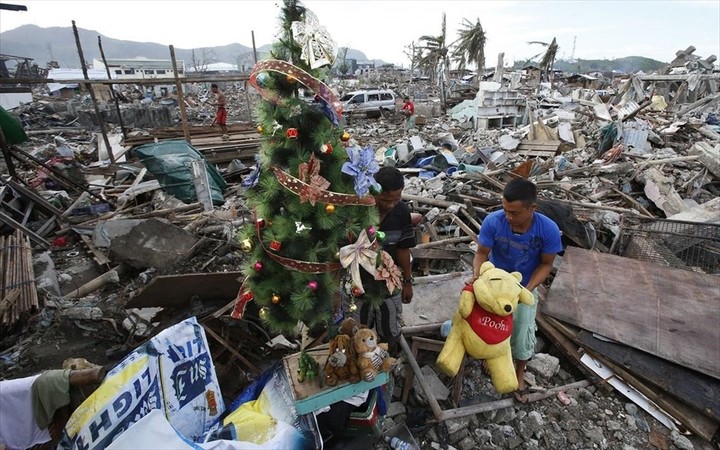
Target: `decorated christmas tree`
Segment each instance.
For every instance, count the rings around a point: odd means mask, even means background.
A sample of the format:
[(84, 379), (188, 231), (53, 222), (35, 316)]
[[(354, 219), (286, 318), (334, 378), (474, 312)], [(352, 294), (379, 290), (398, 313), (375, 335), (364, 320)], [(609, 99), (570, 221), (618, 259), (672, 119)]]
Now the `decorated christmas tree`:
[[(300, 321), (311, 327), (327, 322), (338, 310), (341, 284), (351, 295), (360, 296), (363, 292), (360, 269), (373, 274), (396, 273), (391, 258), (383, 258), (378, 243), (384, 236), (375, 230), (378, 216), (373, 195), (379, 188), (372, 175), (379, 169), (372, 149), (349, 145), (352, 137), (341, 128), (342, 106), (324, 81), (336, 57), (337, 47), (314, 14), (294, 0), (285, 0), (282, 10), (282, 27), (280, 39), (273, 47), (270, 59), (257, 63), (250, 76), (250, 82), (263, 98), (257, 112), (262, 143), (257, 169), (246, 183), (248, 205), (255, 214), (255, 221), (237, 235), (242, 247), (250, 256), (242, 271), (246, 276), (233, 316), (241, 317), (247, 302), (254, 301), (260, 309), (260, 318), (277, 331), (291, 331)], [(343, 273), (347, 274), (348, 282), (342, 282)]]

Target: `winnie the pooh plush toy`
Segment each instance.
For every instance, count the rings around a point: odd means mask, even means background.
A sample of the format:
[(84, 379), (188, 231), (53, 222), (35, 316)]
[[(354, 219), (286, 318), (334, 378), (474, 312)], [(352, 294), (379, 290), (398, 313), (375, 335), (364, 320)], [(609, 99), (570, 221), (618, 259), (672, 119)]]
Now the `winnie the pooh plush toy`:
[(376, 333), (371, 329), (364, 328), (357, 330), (353, 338), (354, 347), (358, 357), (358, 365), (362, 379), (366, 381), (373, 381), (378, 371), (388, 371), (396, 361), (395, 358), (390, 357), (388, 351), (388, 345), (385, 343), (378, 343), (378, 339)]
[(339, 383), (346, 381), (353, 383), (360, 381), (360, 377), (357, 362), (357, 357), (351, 337), (344, 334), (340, 334), (330, 341), (329, 348), (329, 356), (324, 371), (324, 383), (329, 386), (335, 386)]
[(518, 272), (509, 273), (495, 267), (492, 263), (486, 262), (481, 266), (480, 275), (471, 286), (466, 286), (462, 291), (457, 312), (453, 316), (451, 329), (441, 352), (437, 360), (437, 364), (443, 372), (450, 376), (456, 376), (466, 352), (474, 358), (486, 360), (493, 384), (498, 392), (505, 393), (515, 391), (518, 385), (511, 354), (510, 339), (512, 332), (512, 315), (519, 302), (529, 305), (534, 303), (533, 294), (520, 284), (523, 276)]

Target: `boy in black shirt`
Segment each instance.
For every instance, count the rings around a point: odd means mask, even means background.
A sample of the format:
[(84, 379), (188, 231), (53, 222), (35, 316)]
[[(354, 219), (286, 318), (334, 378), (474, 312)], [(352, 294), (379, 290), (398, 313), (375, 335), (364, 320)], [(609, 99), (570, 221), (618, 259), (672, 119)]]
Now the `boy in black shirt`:
[(385, 281), (375, 279), (365, 271), (361, 271), (362, 281), (366, 293), (356, 300), (359, 306), (358, 311), (346, 313), (346, 317), (353, 316), (363, 324), (375, 329), (381, 341), (386, 342), (392, 347), (399, 341), (402, 324), (402, 304), (411, 303), (413, 296), (411, 257), (409, 249), (417, 245), (409, 207), (401, 199), (404, 183), (403, 175), (397, 168), (383, 167), (376, 173), (374, 178), (382, 188), (382, 192), (375, 196), (376, 206), (380, 215), (379, 231), (385, 232), (385, 238), (382, 242), (382, 248), (391, 256), (401, 272), (402, 288), (398, 291), (392, 293), (388, 291)]

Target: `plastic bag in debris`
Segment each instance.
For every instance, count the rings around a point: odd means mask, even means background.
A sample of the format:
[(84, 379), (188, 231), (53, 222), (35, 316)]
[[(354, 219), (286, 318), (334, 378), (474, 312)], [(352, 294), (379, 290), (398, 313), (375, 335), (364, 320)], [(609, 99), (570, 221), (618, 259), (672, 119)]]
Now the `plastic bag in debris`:
[(261, 450), (265, 448), (249, 442), (228, 441), (224, 440), (205, 443), (193, 443), (172, 427), (163, 414), (158, 410), (153, 410), (133, 425), (108, 446), (106, 450), (130, 450), (143, 449), (166, 450)]
[(265, 449), (286, 448), (301, 449), (321, 448), (321, 438), (314, 415), (310, 414), (299, 416), (295, 409), (290, 385), (282, 365), (278, 364), (264, 373), (233, 402), (230, 409), (233, 411), (224, 419), (222, 428), (211, 433), (205, 441), (210, 443), (216, 440), (234, 440), (254, 443)]

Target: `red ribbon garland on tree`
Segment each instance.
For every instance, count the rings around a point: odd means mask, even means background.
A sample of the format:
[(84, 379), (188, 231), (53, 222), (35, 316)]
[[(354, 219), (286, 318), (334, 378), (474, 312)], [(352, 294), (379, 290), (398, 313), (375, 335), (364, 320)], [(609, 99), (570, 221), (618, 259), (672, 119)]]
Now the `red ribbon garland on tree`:
[[(371, 206), (375, 205), (375, 198), (370, 195), (359, 197), (355, 195), (339, 193), (331, 191), (319, 191), (315, 197), (316, 201), (327, 204), (343, 205)], [(299, 196), (303, 196), (303, 193), (316, 188), (291, 175), (276, 167), (269, 168), (274, 172), (280, 184), (290, 191)]]

